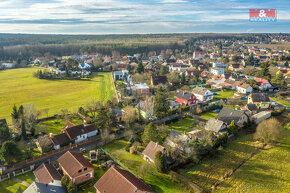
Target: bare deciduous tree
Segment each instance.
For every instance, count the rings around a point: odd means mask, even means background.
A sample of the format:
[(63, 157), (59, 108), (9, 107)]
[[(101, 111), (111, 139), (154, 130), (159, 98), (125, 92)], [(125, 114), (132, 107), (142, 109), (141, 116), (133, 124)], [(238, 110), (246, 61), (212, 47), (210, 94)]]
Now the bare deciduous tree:
[(282, 125), (278, 120), (274, 118), (270, 118), (259, 123), (257, 127), (255, 135), (254, 134), (255, 139), (262, 141), (264, 143), (272, 143), (277, 141), (281, 135), (282, 129), (283, 129)]

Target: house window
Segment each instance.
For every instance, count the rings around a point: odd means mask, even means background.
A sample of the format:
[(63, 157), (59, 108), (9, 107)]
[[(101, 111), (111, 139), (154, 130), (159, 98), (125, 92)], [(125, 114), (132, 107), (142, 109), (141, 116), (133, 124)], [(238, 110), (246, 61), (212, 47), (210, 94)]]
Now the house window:
[(87, 171), (87, 168), (84, 168), (84, 171)]
[(89, 174), (86, 174), (87, 177)]
[(79, 173), (83, 172), (82, 171), (81, 168), (78, 172)]

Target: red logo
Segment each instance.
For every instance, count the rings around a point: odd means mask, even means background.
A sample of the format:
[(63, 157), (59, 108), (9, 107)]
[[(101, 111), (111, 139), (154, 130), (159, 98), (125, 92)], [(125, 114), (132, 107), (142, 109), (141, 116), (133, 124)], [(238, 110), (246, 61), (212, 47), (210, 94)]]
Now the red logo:
[(277, 21), (277, 10), (275, 9), (250, 9), (249, 15), (250, 17), (250, 21)]

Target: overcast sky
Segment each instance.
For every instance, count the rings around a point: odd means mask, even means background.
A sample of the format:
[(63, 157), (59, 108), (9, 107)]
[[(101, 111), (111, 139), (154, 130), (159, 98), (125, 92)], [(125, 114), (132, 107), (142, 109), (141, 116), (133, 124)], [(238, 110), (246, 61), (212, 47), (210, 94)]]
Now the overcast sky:
[[(243, 0), (221, 1), (209, 0), (137, 0), (0, 0), (0, 33), (37, 33), (60, 34), (102, 34), (157, 33), (201, 32), (290, 32), (290, 0), (286, 1), (267, 1), (257, 0), (253, 1)], [(277, 9), (278, 22), (249, 22), (249, 9), (260, 8)]]

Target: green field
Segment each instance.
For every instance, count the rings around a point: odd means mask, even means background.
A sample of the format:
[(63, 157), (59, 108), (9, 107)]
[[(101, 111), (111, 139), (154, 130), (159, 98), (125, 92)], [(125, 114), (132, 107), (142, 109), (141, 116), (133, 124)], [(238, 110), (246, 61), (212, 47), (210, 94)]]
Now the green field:
[(290, 156), (289, 158), (290, 150), (290, 126), (283, 131), (283, 137), (280, 142), (280, 144), (269, 150), (264, 150), (260, 152), (252, 158), (245, 164), (236, 171), (233, 176), (224, 181), (217, 189), (218, 192), (243, 192), (270, 193), (290, 192)]
[(290, 107), (290, 102), (284, 101), (285, 100), (280, 100), (274, 97), (271, 97), (269, 98), (276, 102), (286, 106), (289, 107)]
[[(134, 154), (130, 154), (130, 153), (124, 150), (125, 145), (126, 147), (127, 141), (123, 140), (118, 140), (113, 143), (108, 144), (103, 148), (107, 151), (126, 167), (135, 174), (138, 174), (138, 167), (139, 167), (146, 161), (142, 159), (141, 155)], [(173, 181), (170, 175), (166, 174), (157, 173), (156, 171), (153, 171), (153, 173), (149, 175), (148, 175), (143, 179), (146, 183), (150, 185), (156, 193), (180, 193), (187, 192), (182, 188), (181, 184), (177, 184), (179, 183)]]
[[(37, 70), (36, 68), (24, 68), (20, 69), (16, 69), (0, 71), (0, 118), (6, 118), (9, 123), (11, 120), (10, 115), (14, 104), (18, 105), (30, 103), (34, 104), (36, 109), (41, 110), (48, 108), (49, 109), (48, 116), (58, 113), (61, 109), (76, 110), (79, 106), (83, 105), (89, 101), (94, 99), (96, 100), (105, 101), (113, 98), (114, 94), (113, 81), (110, 73), (98, 73), (94, 75), (91, 81), (81, 80), (44, 80), (35, 78), (32, 76), (33, 72)], [(46, 117), (47, 115), (43, 113), (42, 117)]]
[(195, 118), (191, 118), (187, 117), (188, 118), (181, 119), (177, 121), (170, 124), (169, 125), (170, 129), (173, 129), (177, 131), (182, 133), (192, 131), (195, 125), (196, 125), (194, 119)]
[(244, 160), (250, 158), (252, 153), (256, 151), (255, 143), (252, 139), (254, 135), (244, 135), (233, 141), (228, 143), (227, 146), (213, 157), (206, 160), (199, 164), (195, 166), (183, 169), (178, 170), (178, 173), (189, 179), (205, 190), (210, 192), (210, 189), (225, 173), (230, 171), (235, 168)]
[(219, 95), (214, 95), (214, 98), (218, 99), (227, 98), (232, 98), (234, 95), (235, 91), (229, 90), (227, 91), (221, 91), (217, 92), (218, 94)]
[(211, 112), (208, 112), (204, 113), (200, 116), (206, 119), (212, 118), (215, 119), (215, 117), (219, 114), (217, 113)]

